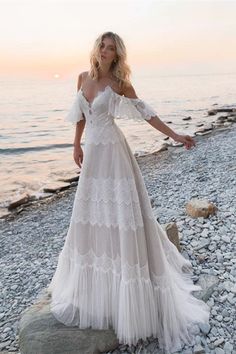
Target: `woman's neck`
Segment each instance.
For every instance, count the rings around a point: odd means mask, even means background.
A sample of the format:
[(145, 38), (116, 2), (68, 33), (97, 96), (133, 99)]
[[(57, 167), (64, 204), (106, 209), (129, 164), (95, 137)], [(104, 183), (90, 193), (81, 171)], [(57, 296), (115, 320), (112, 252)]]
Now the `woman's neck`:
[(111, 78), (112, 76), (112, 74), (110, 70), (110, 66), (105, 66), (107, 67), (103, 67), (99, 68), (99, 79), (107, 78)]

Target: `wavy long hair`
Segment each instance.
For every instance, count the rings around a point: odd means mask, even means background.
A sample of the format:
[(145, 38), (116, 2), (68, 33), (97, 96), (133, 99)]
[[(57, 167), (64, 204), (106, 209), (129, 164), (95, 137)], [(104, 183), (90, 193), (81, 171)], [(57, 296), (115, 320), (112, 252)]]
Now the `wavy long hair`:
[(116, 62), (112, 62), (110, 69), (113, 75), (117, 81), (120, 88), (127, 86), (129, 86), (130, 82), (131, 69), (130, 68), (126, 61), (127, 59), (127, 53), (125, 45), (121, 37), (117, 34), (113, 32), (107, 31), (98, 36), (90, 53), (90, 64), (91, 66), (89, 71), (89, 75), (92, 79), (97, 80), (99, 76), (98, 70), (100, 66), (100, 63), (98, 59), (100, 54), (100, 47), (104, 38), (108, 37), (112, 39), (114, 42), (116, 50)]

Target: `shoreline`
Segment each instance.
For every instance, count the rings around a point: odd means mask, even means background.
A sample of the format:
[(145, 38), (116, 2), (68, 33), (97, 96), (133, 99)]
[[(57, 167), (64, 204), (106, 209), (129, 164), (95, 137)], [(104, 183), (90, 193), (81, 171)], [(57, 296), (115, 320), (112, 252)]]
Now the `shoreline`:
[[(20, 197), (12, 200), (7, 208), (0, 208), (0, 222), (3, 220), (9, 220), (15, 217), (23, 211), (30, 207), (39, 206), (44, 203), (49, 204), (55, 200), (62, 197), (76, 188), (79, 177), (80, 171), (78, 166), (79, 171), (75, 174), (59, 178), (55, 182), (45, 186), (45, 190), (42, 194), (37, 193), (34, 196), (24, 192)], [(201, 141), (201, 139), (207, 138), (215, 135), (215, 134), (234, 129), (236, 125), (236, 109), (232, 108), (234, 113), (231, 115), (235, 118), (231, 122), (227, 122), (227, 117), (232, 117), (230, 116), (220, 117), (219, 123), (214, 126), (209, 126), (209, 124), (204, 125), (192, 135), (197, 143)], [(138, 155), (140, 154), (134, 154), (136, 160), (141, 162), (144, 158), (148, 158), (157, 155), (161, 158), (165, 156), (164, 151), (168, 151), (171, 152), (182, 147), (183, 144), (174, 142), (168, 137), (166, 137), (162, 139), (165, 141), (158, 150), (149, 153)], [(210, 110), (208, 114), (216, 114), (214, 110)], [(38, 194), (38, 197), (35, 196)]]
[[(231, 129), (227, 128), (216, 130), (212, 134), (196, 138), (196, 145), (194, 149), (187, 150), (181, 147), (176, 147), (143, 157), (137, 158), (152, 203), (155, 216), (160, 224), (175, 221), (177, 225), (183, 254), (193, 265), (195, 282), (200, 280), (211, 281), (215, 284), (208, 293), (207, 303), (211, 308), (211, 317), (210, 328), (204, 326), (201, 330), (196, 328), (196, 345), (202, 346), (202, 353), (212, 353), (217, 348), (224, 350), (229, 349), (226, 353), (233, 353), (233, 319), (236, 314), (236, 288), (235, 284), (236, 268), (235, 248), (236, 244), (236, 221), (235, 217), (236, 209), (235, 203), (236, 197), (235, 170), (236, 142), (236, 124)], [(1, 224), (1, 253), (0, 262), (2, 273), (1, 277), (2, 285), (2, 297), (0, 301), (0, 326), (2, 330), (1, 349), (17, 352), (18, 348), (18, 328), (19, 320), (23, 311), (36, 301), (39, 295), (48, 285), (56, 268), (58, 255), (63, 246), (71, 216), (75, 190), (75, 186), (56, 195), (50, 200), (41, 200), (40, 205), (36, 203), (24, 209), (14, 217)], [(188, 216), (185, 210), (185, 202), (196, 195), (207, 198), (219, 207), (217, 213), (208, 218), (199, 217), (195, 219)], [(156, 339), (151, 339), (144, 343), (147, 350), (156, 347), (157, 343)], [(124, 352), (124, 344), (115, 350), (117, 354)], [(186, 353), (196, 353), (195, 349), (188, 348)]]

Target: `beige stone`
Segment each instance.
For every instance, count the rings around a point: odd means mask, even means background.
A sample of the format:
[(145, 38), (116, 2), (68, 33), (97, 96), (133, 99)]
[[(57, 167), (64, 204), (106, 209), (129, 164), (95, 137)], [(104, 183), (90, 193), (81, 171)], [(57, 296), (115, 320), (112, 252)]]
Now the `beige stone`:
[(208, 115), (216, 115), (217, 114), (217, 110), (215, 109), (216, 110), (212, 109), (214, 110), (209, 110), (208, 113)]
[(23, 204), (28, 202), (30, 199), (30, 195), (27, 193), (22, 194), (19, 198), (18, 198), (10, 202), (10, 204), (8, 206), (8, 210), (10, 210), (14, 209)]
[(186, 205), (186, 210), (187, 214), (194, 218), (201, 217), (207, 218), (210, 214), (215, 214), (216, 210), (217, 212), (217, 207), (212, 203), (205, 199), (192, 198)]
[(179, 252), (181, 252), (181, 248), (179, 240), (178, 230), (177, 225), (175, 222), (169, 222), (171, 223), (164, 224), (164, 227), (166, 232), (169, 239), (177, 248)]
[(66, 189), (70, 187), (70, 183), (60, 182), (54, 182), (52, 183), (47, 185), (43, 187), (43, 191), (46, 192), (50, 192), (55, 193), (62, 190)]
[(6, 218), (8, 216), (13, 214), (6, 208), (1, 208), (0, 211), (0, 220), (2, 218)]
[(79, 177), (79, 174), (76, 175), (74, 174), (70, 175), (65, 176), (67, 177), (62, 177), (57, 180), (60, 181), (64, 182), (69, 183), (76, 181), (78, 181)]

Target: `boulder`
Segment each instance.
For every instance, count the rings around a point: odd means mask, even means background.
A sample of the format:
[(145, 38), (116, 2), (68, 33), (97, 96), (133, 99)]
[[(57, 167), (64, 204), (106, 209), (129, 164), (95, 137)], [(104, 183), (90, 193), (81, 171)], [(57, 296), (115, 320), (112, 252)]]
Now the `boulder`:
[(213, 128), (212, 124), (211, 123), (209, 124), (204, 124), (201, 129), (200, 129), (195, 132), (203, 132), (212, 130)]
[(57, 180), (60, 181), (69, 183), (73, 182), (78, 181), (79, 177), (79, 174), (75, 175), (76, 174), (73, 174), (69, 175), (65, 176), (67, 177), (62, 177)]
[(67, 326), (55, 319), (49, 308), (51, 296), (50, 292), (45, 292), (37, 301), (22, 313), (19, 325), (19, 342), (21, 354), (31, 354), (35, 353), (40, 354), (63, 354), (67, 353), (74, 354), (97, 354), (113, 350), (119, 345), (118, 340), (113, 329), (100, 330), (88, 328), (84, 329), (79, 329), (78, 326)]
[(186, 205), (186, 210), (187, 214), (194, 218), (201, 217), (207, 218), (210, 214), (215, 214), (216, 210), (217, 212), (217, 207), (212, 203), (205, 199), (192, 198)]
[(227, 117), (227, 121), (230, 122), (236, 122), (236, 115), (231, 115)]
[(181, 252), (181, 248), (179, 239), (178, 230), (177, 224), (175, 222), (171, 222), (171, 223), (164, 224), (164, 227), (166, 232), (169, 239), (177, 248), (179, 252)]
[(10, 202), (10, 204), (8, 206), (8, 210), (12, 210), (23, 204), (27, 203), (30, 199), (30, 195), (27, 193), (23, 193), (20, 197)]
[(195, 135), (199, 135), (202, 136), (207, 135), (211, 133), (211, 130), (206, 130), (208, 131), (197, 131), (196, 130)]
[(208, 113), (209, 117), (211, 115), (216, 115), (217, 114), (217, 110), (215, 109), (211, 109), (213, 110), (209, 110)]
[(219, 118), (218, 116), (216, 121), (219, 123), (223, 123), (227, 120), (227, 116), (219, 116)]
[(0, 219), (2, 219), (8, 217), (9, 215), (13, 215), (12, 214), (7, 208), (1, 208), (0, 211)]
[(152, 155), (158, 154), (158, 153), (163, 151), (168, 150), (168, 148), (169, 144), (164, 142), (163, 142), (160, 147), (156, 150), (152, 152)]
[(54, 182), (52, 183), (47, 185), (43, 187), (43, 191), (46, 192), (55, 193), (62, 190), (66, 189), (70, 187), (70, 183), (60, 182)]

